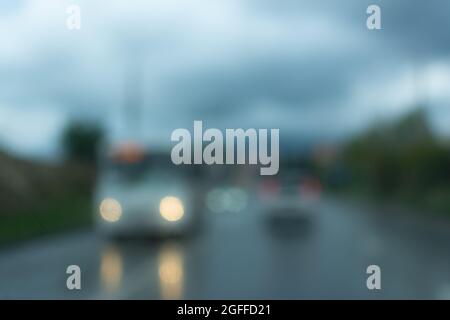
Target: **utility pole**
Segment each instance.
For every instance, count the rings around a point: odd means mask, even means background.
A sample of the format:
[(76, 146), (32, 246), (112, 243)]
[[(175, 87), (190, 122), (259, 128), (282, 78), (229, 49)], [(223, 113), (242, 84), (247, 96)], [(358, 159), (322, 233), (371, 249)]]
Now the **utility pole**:
[(141, 65), (138, 61), (133, 61), (128, 66), (125, 77), (124, 104), (123, 117), (125, 124), (126, 135), (133, 140), (140, 140), (142, 133), (142, 127), (141, 129), (143, 115), (142, 108), (142, 93), (143, 75)]

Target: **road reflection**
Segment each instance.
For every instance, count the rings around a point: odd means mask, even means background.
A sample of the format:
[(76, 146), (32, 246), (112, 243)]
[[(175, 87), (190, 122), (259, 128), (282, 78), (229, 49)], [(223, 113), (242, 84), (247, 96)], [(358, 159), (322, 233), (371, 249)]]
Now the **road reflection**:
[(110, 293), (114, 293), (119, 291), (121, 287), (123, 271), (123, 258), (121, 253), (117, 247), (111, 244), (110, 244), (104, 248), (101, 256), (100, 273), (101, 284), (103, 291)]
[(161, 299), (182, 299), (184, 282), (184, 258), (182, 249), (177, 243), (168, 243), (162, 245), (158, 257), (158, 270), (160, 290)]

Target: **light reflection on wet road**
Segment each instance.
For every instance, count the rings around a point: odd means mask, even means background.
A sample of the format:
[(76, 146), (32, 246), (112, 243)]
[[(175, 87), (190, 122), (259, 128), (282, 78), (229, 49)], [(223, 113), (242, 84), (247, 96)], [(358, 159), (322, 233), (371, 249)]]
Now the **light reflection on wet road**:
[[(369, 209), (335, 200), (322, 200), (315, 208), (311, 220), (295, 233), (273, 228), (263, 218), (261, 204), (250, 197), (248, 207), (240, 212), (211, 212), (206, 215), (205, 227), (195, 237), (183, 240), (147, 241), (142, 240), (110, 241), (100, 238), (93, 230), (51, 237), (3, 250), (0, 256), (0, 298), (42, 298), (75, 299), (83, 298), (120, 299), (132, 298), (145, 299), (213, 299), (250, 298), (254, 299), (287, 298), (450, 298), (450, 224), (408, 217), (391, 212)], [(72, 264), (80, 265), (82, 272), (82, 291), (70, 291), (66, 289), (66, 267)], [(372, 264), (380, 265), (382, 273), (382, 291), (374, 292), (366, 288), (366, 267)]]

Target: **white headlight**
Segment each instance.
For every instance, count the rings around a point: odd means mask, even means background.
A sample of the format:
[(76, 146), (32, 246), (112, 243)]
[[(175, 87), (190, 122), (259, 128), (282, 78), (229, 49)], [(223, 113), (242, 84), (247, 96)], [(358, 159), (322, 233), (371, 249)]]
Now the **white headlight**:
[(180, 199), (177, 198), (172, 196), (167, 196), (169, 197), (164, 197), (160, 202), (159, 210), (162, 217), (167, 220), (173, 222), (180, 220), (183, 217), (184, 213), (184, 208), (182, 203)]
[(100, 207), (100, 214), (104, 220), (108, 221), (109, 222), (115, 222), (119, 220), (122, 214), (122, 208), (119, 202), (116, 200), (112, 198), (106, 198), (101, 202)]

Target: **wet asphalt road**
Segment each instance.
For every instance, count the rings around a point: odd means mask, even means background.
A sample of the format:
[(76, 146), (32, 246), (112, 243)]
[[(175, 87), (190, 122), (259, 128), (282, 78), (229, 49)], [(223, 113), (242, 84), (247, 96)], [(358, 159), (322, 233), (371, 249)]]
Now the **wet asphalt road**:
[[(273, 228), (262, 216), (263, 209), (258, 201), (249, 201), (248, 207), (240, 213), (207, 213), (204, 229), (196, 236), (185, 240), (145, 241), (139, 240), (115, 242), (100, 237), (92, 230), (48, 237), (4, 249), (0, 253), (0, 298), (67, 299), (236, 299), (369, 298), (407, 298), (450, 299), (450, 223), (441, 217), (431, 219), (402, 214), (392, 209), (376, 209), (341, 201), (326, 199), (316, 204), (310, 220), (295, 233)], [(82, 273), (82, 289), (70, 291), (66, 287), (66, 267), (73, 264), (80, 265)], [(372, 264), (381, 266), (381, 291), (369, 291), (366, 286), (366, 267)]]

